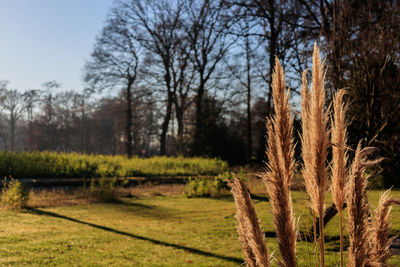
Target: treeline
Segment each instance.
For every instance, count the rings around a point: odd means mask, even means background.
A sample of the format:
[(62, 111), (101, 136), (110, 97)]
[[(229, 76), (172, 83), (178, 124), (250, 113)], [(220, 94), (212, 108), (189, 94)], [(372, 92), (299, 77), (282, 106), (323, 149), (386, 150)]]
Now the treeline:
[[(96, 39), (92, 53), (83, 71), (87, 88), (83, 93), (70, 92), (56, 93), (57, 82), (45, 83), (43, 90), (13, 91), (2, 85), (2, 148), (10, 150), (40, 150), (75, 151), (90, 153), (140, 155), (144, 156), (158, 154), (194, 156), (217, 156), (236, 164), (263, 159), (265, 144), (265, 117), (271, 113), (273, 106), (270, 85), (275, 57), (279, 58), (289, 78), (293, 102), (297, 104), (301, 73), (309, 67), (313, 42), (318, 41), (327, 60), (326, 85), (328, 101), (337, 89), (348, 88), (347, 100), (350, 104), (349, 129), (350, 146), (354, 148), (360, 138), (366, 137), (365, 144), (378, 147), (381, 155), (388, 159), (382, 164), (387, 185), (400, 182), (398, 171), (400, 163), (400, 120), (397, 115), (400, 111), (400, 44), (400, 1), (345, 0), (309, 1), (199, 0), (117, 0), (110, 11), (103, 29)], [(13, 102), (11, 98), (22, 99)]]

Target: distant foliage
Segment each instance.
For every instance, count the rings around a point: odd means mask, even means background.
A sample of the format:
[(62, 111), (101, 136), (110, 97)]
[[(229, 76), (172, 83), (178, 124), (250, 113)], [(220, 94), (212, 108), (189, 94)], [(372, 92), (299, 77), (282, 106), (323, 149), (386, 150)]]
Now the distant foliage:
[(194, 178), (196, 179), (189, 178), (189, 182), (186, 185), (185, 192), (185, 196), (190, 197), (208, 197), (212, 194), (210, 192), (212, 187), (210, 181), (206, 179)]
[(232, 174), (229, 172), (225, 172), (212, 179), (208, 179), (196, 178), (195, 179), (189, 178), (189, 182), (187, 184), (184, 192), (185, 196), (190, 197), (214, 197), (229, 194), (229, 188), (227, 184), (227, 181), (233, 178)]
[(113, 177), (154, 176), (185, 175), (191, 176), (196, 175), (216, 175), (226, 170), (228, 166), (226, 162), (217, 159), (197, 158), (171, 157), (158, 157), (144, 158), (134, 157), (130, 159), (126, 157), (122, 156), (87, 155), (83, 154), (73, 153), (39, 152), (0, 152), (0, 176), (10, 176), (22, 178), (71, 178)]
[(28, 193), (26, 189), (22, 183), (12, 178), (8, 179), (5, 178), (3, 181), (3, 187), (1, 191), (1, 195), (0, 199), (2, 207), (6, 208), (7, 209), (19, 209), (25, 207), (27, 203), (28, 199)]
[(385, 188), (385, 177), (381, 174), (379, 174), (371, 177), (368, 183), (368, 188), (374, 190), (381, 190)]

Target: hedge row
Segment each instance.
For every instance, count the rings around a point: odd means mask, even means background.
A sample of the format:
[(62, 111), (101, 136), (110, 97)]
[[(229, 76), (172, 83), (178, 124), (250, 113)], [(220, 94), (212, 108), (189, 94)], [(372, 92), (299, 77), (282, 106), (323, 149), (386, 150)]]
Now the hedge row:
[(160, 156), (148, 158), (143, 158), (135, 157), (130, 159), (126, 157), (122, 156), (88, 155), (75, 153), (64, 153), (46, 152), (0, 152), (0, 177), (11, 176), (17, 178), (81, 178), (104, 177), (165, 176), (184, 176), (207, 175), (216, 175), (227, 170), (228, 166), (226, 162), (218, 159), (198, 158), (170, 157)]

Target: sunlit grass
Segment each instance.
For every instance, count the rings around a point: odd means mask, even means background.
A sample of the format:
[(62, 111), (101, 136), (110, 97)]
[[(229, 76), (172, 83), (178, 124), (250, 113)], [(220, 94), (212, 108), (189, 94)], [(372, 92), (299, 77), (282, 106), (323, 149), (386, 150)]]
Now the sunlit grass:
[[(187, 198), (179, 197), (168, 197), (126, 198), (122, 203), (98, 204), (31, 209), (19, 211), (0, 211), (0, 266), (41, 266), (45, 265), (70, 266), (217, 266), (239, 266), (242, 258), (242, 253), (235, 227), (234, 204), (230, 196), (217, 199), (207, 198)], [(301, 192), (293, 192), (295, 216), (299, 218), (300, 230), (305, 231), (310, 228), (310, 215), (305, 194)], [(264, 231), (273, 231), (272, 218), (269, 211), (269, 203), (264, 201), (254, 201)], [(300, 266), (313, 266), (312, 244), (307, 242), (298, 242), (297, 248)], [(338, 266), (338, 241), (327, 242), (327, 266)], [(400, 233), (400, 207), (394, 207), (392, 214), (393, 233)], [(338, 237), (339, 233), (337, 217), (327, 224), (327, 237)], [(275, 238), (267, 238), (268, 249), (277, 257), (279, 252)], [(372, 208), (376, 205), (380, 192), (371, 190), (369, 197)], [(391, 263), (400, 265), (400, 257), (395, 256)], [(393, 195), (399, 198), (400, 192), (396, 190)]]
[(184, 175), (188, 176), (205, 175), (215, 175), (227, 170), (228, 166), (226, 162), (218, 159), (212, 159), (195, 157), (193, 158), (156, 156), (158, 157), (144, 158), (134, 157), (130, 159), (124, 156), (89, 155), (74, 153), (38, 152), (8, 152), (4, 151), (0, 153), (0, 176), (12, 176), (16, 178), (65, 178), (72, 177), (77, 178), (84, 177), (88, 178), (97, 177), (121, 177), (144, 176), (161, 176)]

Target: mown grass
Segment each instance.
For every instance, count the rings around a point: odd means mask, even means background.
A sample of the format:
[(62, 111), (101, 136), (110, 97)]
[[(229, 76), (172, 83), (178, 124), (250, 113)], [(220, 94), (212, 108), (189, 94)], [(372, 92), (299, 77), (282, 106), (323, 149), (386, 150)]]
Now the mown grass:
[(227, 170), (228, 166), (226, 162), (218, 159), (173, 157), (159, 157), (143, 158), (135, 157), (130, 159), (124, 156), (89, 155), (74, 153), (38, 152), (8, 152), (4, 151), (0, 153), (0, 177), (11, 176), (17, 178), (67, 178), (71, 177), (75, 178), (110, 177), (155, 176), (173, 176), (183, 175), (187, 176), (208, 175), (216, 175)]
[[(235, 228), (234, 205), (231, 197), (212, 198), (154, 197), (143, 198), (124, 198), (122, 203), (94, 204), (45, 208), (31, 208), (19, 211), (0, 210), (0, 266), (42, 266), (46, 265), (69, 266), (239, 266), (242, 262), (242, 253)], [(308, 230), (310, 225), (310, 216), (306, 201), (306, 195), (301, 192), (293, 192), (295, 215), (300, 218), (300, 230)], [(269, 203), (264, 201), (254, 201), (257, 212), (260, 216), (263, 228), (266, 232), (273, 231), (272, 218), (269, 211)], [(313, 266), (312, 244), (307, 242), (298, 242), (299, 266)], [(327, 266), (335, 266), (339, 263), (337, 254), (338, 242), (327, 242)], [(400, 207), (393, 207), (393, 233), (400, 233)], [(337, 221), (336, 217), (327, 225), (327, 236), (337, 237), (339, 233)], [(267, 238), (268, 249), (275, 252), (275, 258), (279, 252), (275, 238)], [(369, 194), (372, 207), (376, 205), (380, 192), (372, 190)], [(390, 263), (400, 266), (400, 257), (395, 256)], [(395, 191), (394, 195), (400, 198), (400, 191)]]

